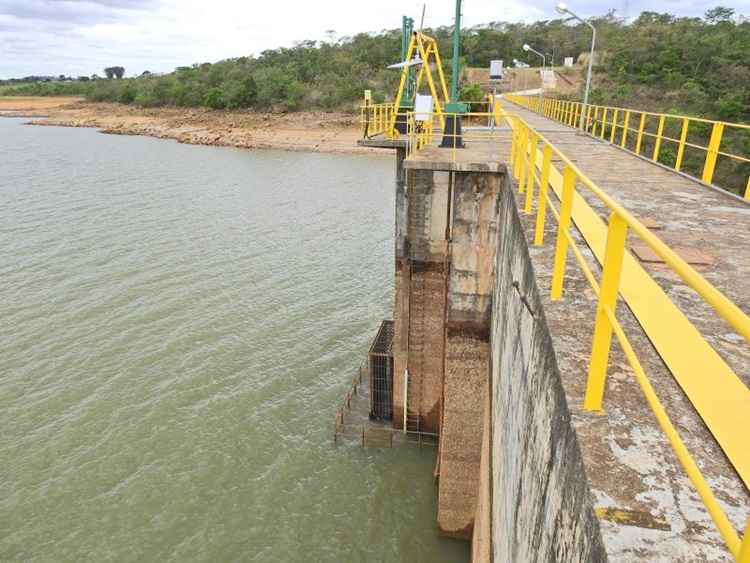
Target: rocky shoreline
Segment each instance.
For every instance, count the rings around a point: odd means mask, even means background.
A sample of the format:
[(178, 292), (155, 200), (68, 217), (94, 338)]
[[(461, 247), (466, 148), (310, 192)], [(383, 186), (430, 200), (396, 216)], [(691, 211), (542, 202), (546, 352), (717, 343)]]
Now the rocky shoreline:
[(244, 111), (240, 112), (218, 111), (199, 108), (142, 108), (109, 103), (93, 103), (56, 97), (57, 103), (48, 98), (7, 98), (0, 98), (0, 115), (14, 117), (32, 117), (30, 124), (44, 126), (93, 127), (107, 134), (130, 135), (142, 135), (165, 139), (171, 139), (188, 144), (235, 147), (249, 149), (269, 149), (331, 153), (354, 153), (383, 154), (382, 151), (356, 146), (361, 134), (355, 115), (342, 112), (301, 112), (278, 114)]

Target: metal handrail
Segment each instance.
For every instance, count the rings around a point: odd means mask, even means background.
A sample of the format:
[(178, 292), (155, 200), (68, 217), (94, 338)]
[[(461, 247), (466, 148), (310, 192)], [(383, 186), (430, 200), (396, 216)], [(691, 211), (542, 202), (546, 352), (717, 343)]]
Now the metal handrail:
[(390, 139), (394, 138), (398, 135), (391, 127), (395, 109), (393, 103), (381, 103), (379, 104), (367, 104), (360, 106), (360, 125), (362, 129), (363, 138), (370, 138), (376, 135), (382, 135)]
[[(742, 164), (750, 163), (750, 155), (732, 153), (728, 149), (722, 150), (722, 143), (726, 145), (727, 133), (750, 135), (750, 125), (675, 114), (662, 113), (610, 106), (588, 104), (584, 121), (584, 129), (587, 133), (656, 162), (663, 156), (663, 142), (673, 143), (677, 150), (671, 167), (678, 172), (682, 172), (707, 184), (714, 183), (717, 163), (720, 157)], [(504, 99), (572, 127), (579, 123), (583, 106), (580, 102), (534, 96), (507, 94)], [(688, 147), (705, 153), (699, 175), (683, 171), (685, 153)], [(692, 124), (710, 125), (705, 146), (688, 140)], [(680, 136), (676, 138), (665, 134), (664, 129), (670, 125), (679, 126)], [(642, 155), (643, 142), (646, 137), (654, 143), (650, 154)], [(744, 198), (750, 200), (750, 173), (744, 186)], [(656, 131), (648, 131), (649, 118), (657, 118), (652, 121)]]
[[(654, 390), (631, 344), (615, 314), (628, 230), (632, 231), (646, 244), (690, 287), (741, 335), (750, 343), (750, 317), (712, 285), (617, 202), (594, 183), (542, 134), (530, 127), (522, 118), (502, 113), (513, 129), (511, 156), (512, 173), (518, 181), (519, 191), (525, 193), (524, 212), (531, 213), (536, 185), (537, 205), (534, 245), (542, 244), (547, 205), (551, 208), (558, 223), (551, 296), (553, 300), (562, 297), (567, 250), (569, 246), (598, 299), (592, 350), (584, 406), (584, 410), (601, 411), (612, 335), (617, 338), (651, 409), (683, 468), (696, 489), (733, 557), (740, 563), (750, 563), (750, 519), (742, 540), (714, 496), (707, 481), (681, 439)], [(610, 215), (600, 284), (570, 234), (573, 200), (577, 186), (582, 186), (610, 210)], [(548, 192), (553, 155), (561, 162), (563, 183), (559, 210), (555, 210)]]

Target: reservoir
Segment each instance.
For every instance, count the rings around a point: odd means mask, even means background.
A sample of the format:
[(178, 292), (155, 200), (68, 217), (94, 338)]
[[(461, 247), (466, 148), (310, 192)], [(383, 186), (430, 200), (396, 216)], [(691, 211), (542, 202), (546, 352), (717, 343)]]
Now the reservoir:
[(0, 504), (0, 561), (247, 561), (416, 562), (467, 561), (469, 544), (437, 538), (433, 448), (366, 449), (332, 445), (334, 415), (381, 319), (392, 316), (394, 192), (393, 162), (387, 157), (257, 151), (191, 146), (151, 138), (102, 135), (94, 130), (25, 126), (23, 119), (1, 119), (0, 124)]

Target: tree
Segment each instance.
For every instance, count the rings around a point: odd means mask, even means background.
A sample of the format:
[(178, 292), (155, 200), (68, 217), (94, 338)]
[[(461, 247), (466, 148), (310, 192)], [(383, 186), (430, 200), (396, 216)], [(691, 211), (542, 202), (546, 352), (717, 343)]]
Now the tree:
[(124, 76), (125, 71), (124, 67), (120, 66), (114, 66), (110, 67), (105, 67), (104, 71), (108, 79), (116, 78), (120, 79)]
[(245, 108), (254, 105), (257, 100), (258, 91), (257, 86), (252, 76), (248, 76), (243, 80), (232, 80), (223, 84), (223, 88), (224, 92), (223, 96), (226, 108), (231, 109)]
[(729, 8), (720, 6), (718, 6), (705, 12), (705, 20), (711, 24), (715, 24), (725, 22), (731, 22), (733, 18), (735, 13), (734, 9)]

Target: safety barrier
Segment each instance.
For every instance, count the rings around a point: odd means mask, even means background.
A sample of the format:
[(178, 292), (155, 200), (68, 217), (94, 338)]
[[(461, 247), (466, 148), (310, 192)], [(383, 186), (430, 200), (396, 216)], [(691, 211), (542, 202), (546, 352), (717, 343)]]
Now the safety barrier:
[[(741, 539), (715, 497), (709, 485), (669, 418), (616, 314), (618, 296), (626, 300), (621, 282), (625, 259), (630, 258), (626, 250), (626, 241), (629, 232), (636, 236), (661, 258), (668, 267), (675, 273), (726, 321), (736, 332), (750, 342), (750, 318), (659, 239), (631, 214), (595, 184), (543, 135), (529, 126), (522, 118), (502, 113), (513, 129), (510, 162), (513, 176), (517, 179), (520, 193), (524, 194), (524, 212), (531, 214), (536, 196), (535, 246), (543, 244), (545, 223), (549, 210), (557, 222), (557, 231), (551, 292), (551, 299), (556, 300), (562, 297), (568, 249), (572, 253), (598, 300), (583, 409), (594, 411), (602, 410), (607, 368), (613, 333), (617, 339), (651, 410), (690, 480), (693, 484), (733, 557), (741, 563), (750, 563), (750, 520)], [(601, 276), (598, 282), (571, 233), (574, 201), (583, 190), (594, 197), (609, 210), (609, 216)], [(559, 190), (559, 209), (555, 208), (550, 191), (553, 174)]]
[[(713, 184), (735, 192), (750, 200), (750, 156), (744, 153), (740, 154), (750, 142), (750, 125), (711, 120), (694, 117), (652, 112), (616, 107), (588, 104), (583, 129), (591, 135), (687, 174), (708, 184)], [(535, 96), (517, 95), (506, 95), (505, 99), (544, 116), (572, 127), (579, 127), (584, 104), (579, 102)], [(725, 167), (721, 174), (717, 176), (717, 167)]]
[[(360, 117), (359, 121), (362, 129), (363, 138), (369, 138), (380, 135), (388, 139), (396, 139), (400, 137), (399, 133), (393, 128), (396, 122), (394, 112), (395, 105), (391, 103), (372, 104), (366, 103), (360, 106)], [(472, 109), (472, 115), (490, 115), (490, 109), (493, 103), (490, 95), (489, 97), (479, 101), (470, 101), (460, 102)], [(474, 108), (483, 109), (487, 111), (475, 111)], [(437, 121), (438, 113), (433, 114)], [(408, 112), (403, 112), (404, 118)]]
[[(439, 120), (437, 113), (417, 115), (413, 112), (407, 113), (407, 157), (411, 157), (420, 150), (438, 141), (444, 144), (444, 148), (451, 149), (451, 161), (455, 162), (460, 152), (459, 142), (486, 143), (500, 140), (503, 121), (501, 104), (490, 99), (471, 103), (476, 107), (486, 106), (489, 111), (471, 111), (459, 114), (451, 113), (442, 113)], [(462, 130), (460, 136), (449, 124), (460, 118), (462, 125)]]
[(378, 135), (382, 135), (387, 138), (391, 139), (397, 136), (396, 132), (392, 129), (392, 125), (394, 114), (394, 104), (390, 103), (383, 103), (379, 104), (365, 104), (360, 107), (360, 124), (362, 128), (363, 138), (369, 138)]

